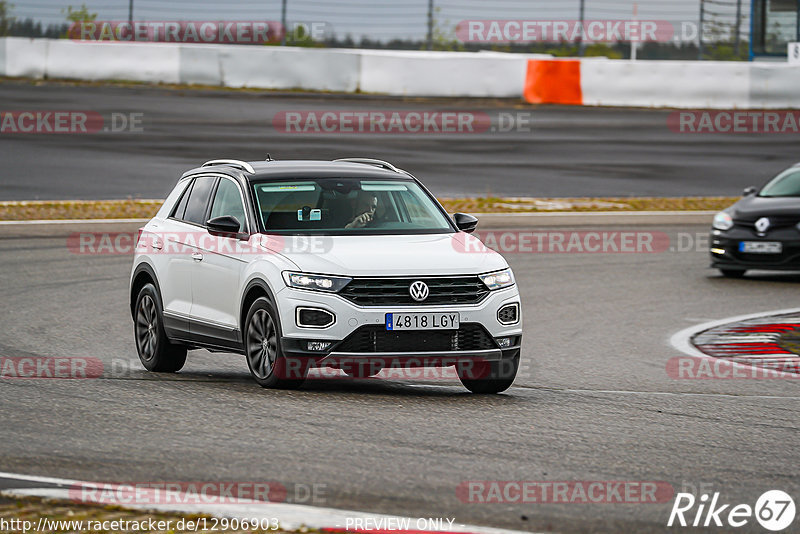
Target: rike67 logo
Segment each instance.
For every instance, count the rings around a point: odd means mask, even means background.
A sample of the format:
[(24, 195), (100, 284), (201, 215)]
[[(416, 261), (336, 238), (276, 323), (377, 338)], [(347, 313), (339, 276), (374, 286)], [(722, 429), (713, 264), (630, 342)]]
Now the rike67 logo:
[(748, 504), (737, 504), (723, 503), (720, 499), (720, 493), (716, 492), (711, 495), (703, 493), (698, 500), (692, 493), (677, 493), (668, 521), (667, 526), (696, 527), (720, 527), (737, 528), (752, 524), (753, 520), (769, 531), (778, 532), (787, 528), (793, 523), (796, 513), (794, 500), (785, 492), (778, 490), (771, 490), (762, 494), (757, 500), (754, 507)]

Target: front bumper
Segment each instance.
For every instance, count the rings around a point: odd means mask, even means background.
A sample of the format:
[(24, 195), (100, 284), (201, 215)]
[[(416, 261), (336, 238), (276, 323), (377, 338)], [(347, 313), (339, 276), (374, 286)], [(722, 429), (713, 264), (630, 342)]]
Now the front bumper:
[[(289, 288), (285, 288), (276, 294), (282, 329), (282, 346), (284, 354), (291, 357), (312, 357), (318, 365), (338, 365), (348, 362), (368, 361), (388, 363), (404, 362), (410, 367), (448, 366), (461, 361), (498, 361), (516, 356), (520, 350), (523, 325), (520, 306), (519, 321), (512, 325), (504, 325), (499, 322), (497, 311), (508, 303), (520, 303), (519, 291), (514, 287), (492, 292), (481, 302), (476, 305), (360, 307), (337, 295)], [(457, 331), (435, 331), (439, 338), (426, 349), (422, 333), (410, 340), (406, 347), (401, 338), (392, 338), (365, 350), (353, 350), (352, 339), (357, 330), (374, 332), (376, 336), (384, 334), (391, 337), (392, 333), (382, 332), (386, 314), (399, 312), (459, 312), (461, 328)], [(296, 325), (295, 310), (299, 307), (323, 308), (336, 316), (334, 323), (326, 328), (303, 328)], [(311, 341), (331, 344), (323, 350), (309, 350), (308, 345)], [(453, 335), (453, 343), (443, 348), (441, 335)], [(511, 338), (510, 345), (501, 348), (496, 338)], [(381, 346), (391, 348), (382, 351)]]
[[(711, 268), (728, 269), (800, 270), (800, 233), (794, 228), (783, 228), (768, 232), (766, 236), (760, 236), (750, 230), (736, 226), (728, 231), (712, 229), (710, 243)], [(740, 252), (739, 248), (741, 241), (772, 242), (782, 242), (783, 251), (779, 254), (757, 254)]]

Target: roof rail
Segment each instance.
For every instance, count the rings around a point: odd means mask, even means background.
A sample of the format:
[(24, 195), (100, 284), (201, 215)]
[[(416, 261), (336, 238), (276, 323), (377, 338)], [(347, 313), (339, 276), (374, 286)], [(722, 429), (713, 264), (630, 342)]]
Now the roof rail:
[(205, 162), (201, 167), (224, 165), (240, 169), (247, 172), (251, 174), (255, 174), (254, 168), (248, 163), (243, 161), (230, 159), (219, 159)]
[(400, 173), (404, 172), (399, 169), (390, 163), (382, 160), (366, 158), (343, 158), (334, 160), (336, 162), (340, 162), (359, 163), (364, 164), (371, 165), (389, 170), (395, 172)]

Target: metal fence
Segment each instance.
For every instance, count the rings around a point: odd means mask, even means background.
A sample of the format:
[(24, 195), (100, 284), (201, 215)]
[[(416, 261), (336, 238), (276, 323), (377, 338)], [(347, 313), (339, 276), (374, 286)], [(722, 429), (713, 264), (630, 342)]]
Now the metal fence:
[[(520, 20), (584, 21), (597, 20), (652, 20), (691, 24), (698, 29), (692, 44), (695, 48), (694, 54), (702, 57), (720, 43), (726, 43), (740, 49), (749, 39), (750, 0), (570, 0), (555, 2), (548, 0), (384, 0), (230, 0), (224, 3), (217, 0), (88, 0), (85, 7), (100, 20), (174, 21), (199, 20), (269, 20), (285, 22), (285, 28), (308, 28), (312, 23), (325, 30), (322, 40), (328, 44), (404, 48), (448, 48), (442, 43), (457, 42), (457, 29), (464, 21), (509, 19)], [(10, 12), (18, 21), (30, 19), (43, 25), (63, 24), (66, 15), (63, 0), (24, 0), (14, 4)], [(585, 51), (585, 41), (579, 38), (562, 43), (576, 46), (578, 55)]]

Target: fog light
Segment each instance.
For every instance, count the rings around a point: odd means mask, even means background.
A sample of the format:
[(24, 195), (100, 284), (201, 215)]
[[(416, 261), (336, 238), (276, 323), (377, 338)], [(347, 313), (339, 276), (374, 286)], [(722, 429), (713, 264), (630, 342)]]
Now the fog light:
[(519, 303), (513, 303), (502, 306), (497, 313), (497, 319), (500, 324), (506, 325), (510, 325), (515, 324), (519, 322)]
[(712, 248), (710, 249), (711, 253), (719, 255), (723, 255), (725, 254), (725, 250), (720, 248)]
[(496, 338), (496, 341), (499, 347), (502, 349), (510, 348), (513, 344), (514, 338), (512, 337), (502, 337), (500, 338)]
[(335, 322), (335, 317), (333, 313), (323, 309), (302, 307), (298, 307), (296, 310), (296, 325), (302, 328), (313, 328), (320, 329), (332, 326)]
[(322, 341), (309, 341), (307, 344), (307, 351), (314, 351), (319, 352), (327, 350), (332, 344), (332, 342)]

